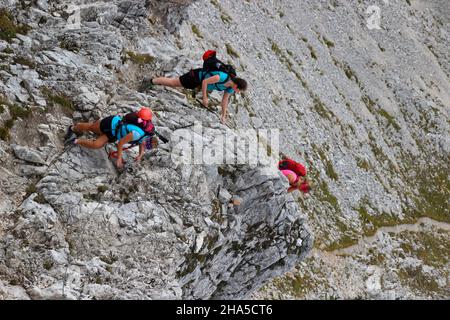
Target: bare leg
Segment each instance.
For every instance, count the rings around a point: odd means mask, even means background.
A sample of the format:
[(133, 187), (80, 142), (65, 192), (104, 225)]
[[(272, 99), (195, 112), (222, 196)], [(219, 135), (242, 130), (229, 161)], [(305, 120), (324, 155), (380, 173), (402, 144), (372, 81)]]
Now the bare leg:
[(172, 87), (182, 87), (182, 85), (179, 79), (180, 78), (176, 78), (158, 77), (160, 78), (155, 78), (152, 80), (153, 84), (158, 85), (162, 85)]
[(100, 130), (100, 120), (95, 121), (97, 122), (91, 123), (77, 123), (77, 124), (73, 126), (72, 130), (77, 133), (86, 132), (86, 131), (90, 131), (98, 135), (102, 135), (103, 134)]
[(108, 137), (104, 134), (95, 140), (79, 139), (76, 140), (76, 144), (77, 144), (84, 147), (92, 149), (97, 149), (101, 148), (106, 144), (108, 143)]
[(284, 175), (288, 178), (290, 184), (292, 185), (297, 179), (297, 175), (293, 172), (289, 170), (281, 170), (281, 171), (283, 174)]

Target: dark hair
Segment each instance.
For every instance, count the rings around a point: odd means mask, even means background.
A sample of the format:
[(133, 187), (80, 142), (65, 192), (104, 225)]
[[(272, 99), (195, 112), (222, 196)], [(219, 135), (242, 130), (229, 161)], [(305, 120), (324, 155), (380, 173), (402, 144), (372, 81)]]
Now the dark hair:
[(237, 86), (239, 90), (244, 91), (247, 89), (247, 84), (246, 80), (245, 80), (241, 78), (235, 77), (231, 79)]

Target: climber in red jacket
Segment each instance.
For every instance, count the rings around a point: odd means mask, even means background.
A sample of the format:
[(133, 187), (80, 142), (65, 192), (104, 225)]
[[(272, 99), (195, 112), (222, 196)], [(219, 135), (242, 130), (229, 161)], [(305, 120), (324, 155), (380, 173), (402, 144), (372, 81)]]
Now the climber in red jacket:
[(310, 182), (306, 178), (307, 172), (305, 166), (293, 160), (286, 157), (282, 157), (284, 158), (278, 163), (278, 169), (288, 178), (290, 185), (288, 192), (291, 192), (295, 190), (298, 190), (304, 193), (308, 193), (311, 188)]

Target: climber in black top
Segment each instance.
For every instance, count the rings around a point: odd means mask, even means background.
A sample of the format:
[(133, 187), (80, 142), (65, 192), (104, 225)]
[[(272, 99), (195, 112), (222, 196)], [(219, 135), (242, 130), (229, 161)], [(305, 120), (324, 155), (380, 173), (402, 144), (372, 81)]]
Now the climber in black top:
[(192, 69), (188, 72), (181, 76), (176, 78), (161, 77), (149, 79), (144, 79), (141, 87), (141, 91), (153, 85), (162, 85), (172, 87), (183, 87), (189, 89), (195, 89), (201, 86), (203, 99), (202, 102), (205, 107), (208, 107), (208, 98), (207, 91), (224, 91), (224, 92), (221, 104), (222, 111), (221, 118), (221, 122), (224, 123), (226, 119), (227, 113), (228, 102), (230, 95), (236, 92), (238, 93), (247, 89), (247, 83), (244, 79), (236, 77), (236, 73), (233, 67), (225, 64), (216, 58), (216, 52), (208, 49), (203, 56), (204, 63), (203, 68)]

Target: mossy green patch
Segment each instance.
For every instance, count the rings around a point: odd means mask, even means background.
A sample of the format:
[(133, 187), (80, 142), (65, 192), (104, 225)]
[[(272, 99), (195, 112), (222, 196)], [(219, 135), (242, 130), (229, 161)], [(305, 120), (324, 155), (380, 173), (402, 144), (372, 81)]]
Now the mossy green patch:
[(379, 109), (378, 112), (378, 114), (385, 118), (388, 122), (389, 125), (392, 125), (398, 132), (400, 129), (400, 127), (396, 122), (393, 116), (388, 113), (388, 112), (383, 109)]
[(357, 166), (364, 170), (369, 171), (371, 168), (369, 161), (365, 160), (367, 159), (357, 158)]
[(400, 282), (417, 290), (420, 292), (438, 292), (440, 288), (434, 278), (429, 276), (424, 275), (420, 267), (406, 267), (408, 268), (403, 268), (397, 271), (397, 274), (400, 280)]
[(322, 38), (324, 42), (327, 46), (329, 48), (333, 48), (335, 46), (334, 42), (333, 42), (325, 37)]
[(369, 111), (372, 113), (374, 113), (374, 107), (376, 106), (376, 102), (374, 102), (371, 98), (366, 95), (363, 95), (361, 99), (364, 103)]
[(330, 252), (352, 246), (358, 243), (358, 239), (355, 237), (351, 236), (347, 234), (344, 234), (343, 236), (339, 238), (339, 240), (333, 242), (325, 247), (324, 250)]
[(22, 56), (17, 56), (15, 57), (14, 58), (14, 63), (22, 65), (27, 66), (31, 69), (37, 68), (36, 67), (36, 63), (32, 60)]
[(38, 194), (34, 197), (33, 201), (40, 204), (44, 204), (48, 203), (48, 202), (42, 194), (38, 192)]
[(343, 65), (343, 69), (346, 76), (349, 80), (355, 80), (358, 84), (359, 82), (359, 80), (354, 71), (347, 65)]
[(203, 39), (203, 36), (197, 26), (193, 24), (191, 27), (193, 33), (199, 38)]
[(334, 116), (334, 114), (329, 110), (325, 106), (325, 105), (318, 96), (315, 96), (313, 100), (313, 105), (314, 109), (322, 118), (327, 119), (331, 121)]
[(10, 137), (9, 128), (8, 128), (4, 126), (0, 126), (0, 139), (4, 141), (8, 141)]
[(43, 268), (47, 270), (49, 270), (53, 267), (54, 263), (52, 261), (48, 260), (47, 260), (43, 262)]
[(198, 266), (204, 264), (207, 256), (195, 253), (189, 253), (185, 254), (185, 262), (182, 267), (176, 273), (177, 278), (181, 278), (185, 276), (194, 271), (197, 267)]
[(450, 174), (449, 176), (450, 169), (447, 164), (440, 166), (431, 166), (419, 170), (415, 177), (411, 177), (412, 181), (417, 187), (418, 195), (413, 198), (416, 205), (417, 215), (420, 216), (426, 216), (438, 221), (450, 223)]
[[(270, 41), (272, 51), (276, 54), (280, 62), (280, 63), (284, 64), (289, 71), (292, 72), (301, 83), (305, 89), (309, 91), (308, 85), (299, 72), (294, 69), (294, 63), (289, 59), (288, 55), (285, 54), (282, 49), (280, 49), (276, 42), (269, 38), (268, 39), (269, 43)], [(292, 56), (293, 54), (294, 53), (289, 54), (289, 50), (287, 50), (288, 54)]]
[(155, 57), (154, 57), (149, 54), (142, 54), (130, 51), (126, 51), (127, 58), (126, 56), (125, 60), (129, 60), (136, 64), (141, 65), (151, 64), (155, 61)]
[(77, 53), (78, 51), (79, 53), (80, 47), (79, 45), (74, 39), (70, 38), (63, 38), (65, 39), (61, 40), (59, 44), (60, 48)]
[(316, 61), (318, 57), (317, 58), (317, 54), (314, 48), (310, 45), (308, 45), (308, 48), (310, 51), (311, 58), (315, 59)]
[(35, 183), (32, 183), (28, 185), (25, 191), (26, 192), (26, 196), (24, 197), (27, 197), (31, 195), (32, 194), (37, 192), (37, 187)]
[(269, 42), (271, 43), (271, 48), (274, 53), (279, 56), (283, 55), (281, 50), (278, 46), (273, 40), (269, 38)]
[(239, 55), (233, 48), (229, 43), (227, 43), (225, 44), (227, 53), (231, 56), (235, 58), (239, 58), (240, 57)]
[(382, 148), (377, 145), (376, 140), (371, 132), (369, 130), (368, 134), (369, 140), (369, 145), (375, 157), (381, 164), (385, 164), (385, 162), (388, 166), (388, 168), (390, 171), (392, 167), (393, 168), (392, 162), (386, 154), (384, 153)]
[(22, 119), (26, 118), (30, 116), (32, 112), (30, 109), (26, 109), (16, 104), (11, 103), (6, 100), (2, 98), (1, 97), (0, 102), (0, 103), (3, 107), (7, 106), (8, 107), (11, 118), (5, 121), (3, 125), (3, 126), (0, 127), (0, 139), (5, 140), (3, 141), (8, 141), (10, 137), (10, 129), (14, 126), (14, 122), (18, 119), (20, 118)]
[(317, 148), (318, 154), (319, 152), (319, 157), (321, 158), (322, 162), (325, 162), (325, 168), (327, 175), (331, 178), (336, 181), (340, 179), (335, 171), (332, 163), (326, 155), (323, 149), (319, 148)]
[(325, 181), (321, 181), (318, 185), (318, 196), (319, 200), (323, 202), (327, 202), (334, 208), (336, 212), (340, 212), (340, 208), (338, 200), (331, 192), (329, 189), (328, 185)]
[(109, 188), (105, 185), (100, 185), (96, 187), (98, 188), (97, 189), (98, 193), (103, 193), (107, 191), (108, 189)]
[(2, 8), (0, 11), (0, 39), (10, 42), (16, 37), (17, 33), (26, 35), (31, 28), (29, 26), (22, 24), (17, 24), (12, 14), (6, 9)]
[(221, 7), (217, 0), (210, 0), (211, 4), (212, 4), (218, 8), (219, 9), (221, 9)]
[(52, 91), (52, 90), (46, 87), (45, 87), (41, 89), (41, 91), (46, 98), (48, 103), (52, 106), (54, 105), (58, 105), (62, 106), (65, 110), (69, 112), (73, 112), (75, 110), (73, 101), (67, 96), (64, 94)]
[(402, 220), (397, 217), (392, 215), (385, 212), (381, 212), (380, 214), (372, 214), (374, 215), (369, 214), (368, 210), (371, 206), (369, 201), (367, 197), (364, 197), (360, 202), (359, 206), (356, 209), (360, 216), (360, 218), (363, 224), (363, 230), (365, 236), (370, 236), (374, 235), (377, 230), (382, 227), (389, 227), (397, 225), (403, 223), (407, 222), (407, 220)]
[(9, 107), (10, 114), (12, 118), (12, 119), (16, 120), (19, 118), (23, 119), (28, 117), (30, 116), (32, 112), (31, 109), (26, 109), (16, 104), (13, 104), (13, 105)]
[(449, 260), (450, 252), (450, 239), (446, 231), (439, 232), (435, 231), (431, 233), (427, 229), (420, 232), (402, 232), (401, 235), (403, 241), (401, 247), (406, 254), (413, 256), (415, 256), (421, 260), (427, 265), (439, 268), (445, 267)]
[(3, 51), (3, 53), (10, 54), (14, 53), (14, 50), (10, 47), (6, 47)]
[(223, 22), (227, 24), (231, 24), (232, 20), (232, 18), (228, 15), (224, 13), (222, 13), (220, 17)]

